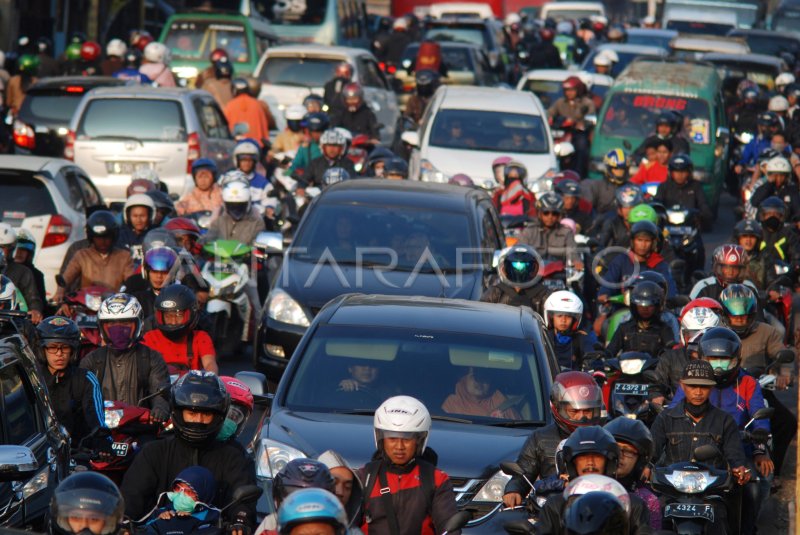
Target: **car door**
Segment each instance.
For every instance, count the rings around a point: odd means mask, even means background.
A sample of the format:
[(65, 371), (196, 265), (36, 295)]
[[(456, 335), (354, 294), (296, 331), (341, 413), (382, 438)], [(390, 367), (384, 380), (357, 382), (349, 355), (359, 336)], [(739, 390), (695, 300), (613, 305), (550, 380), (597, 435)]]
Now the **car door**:
[(226, 119), (215, 100), (210, 96), (194, 96), (192, 103), (200, 125), (206, 139), (206, 148), (203, 156), (215, 160), (219, 168), (225, 169), (232, 167), (233, 163), (232, 155), (235, 142)]
[(357, 58), (358, 79), (363, 87), (366, 101), (375, 113), (378, 120), (383, 126), (380, 132), (382, 142), (387, 145), (392, 141), (399, 113), (395, 94), (390, 88), (374, 59), (366, 55), (362, 55)]

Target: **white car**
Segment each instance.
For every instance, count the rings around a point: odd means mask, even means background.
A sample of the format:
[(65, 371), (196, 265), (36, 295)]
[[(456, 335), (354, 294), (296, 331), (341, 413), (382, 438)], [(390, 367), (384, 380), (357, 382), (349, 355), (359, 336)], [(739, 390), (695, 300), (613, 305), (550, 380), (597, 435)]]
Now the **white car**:
[(521, 77), (517, 85), (517, 90), (534, 92), (546, 110), (559, 98), (563, 95), (562, 84), (569, 76), (578, 76), (587, 86), (593, 94), (598, 96), (602, 99), (615, 80), (611, 76), (583, 71), (575, 71), (559, 69), (538, 69), (529, 71)]
[(556, 21), (569, 20), (578, 20), (583, 18), (600, 17), (606, 18), (605, 5), (600, 2), (589, 2), (577, 1), (573, 2), (567, 1), (551, 1), (542, 6), (539, 16), (541, 20), (552, 19)]
[(0, 155), (0, 219), (16, 228), (24, 228), (32, 234), (36, 242), (36, 250), (34, 260), (36, 267), (44, 273), (47, 299), (52, 298), (57, 290), (55, 279), (67, 250), (71, 244), (85, 237), (86, 210), (105, 205), (101, 195), (84, 170), (68, 160), (49, 157), (10, 155)]
[(486, 187), (496, 187), (492, 171), (492, 161), (499, 156), (508, 156), (524, 164), (528, 171), (528, 182), (534, 182), (557, 169), (557, 162), (545, 111), (539, 99), (531, 92), (492, 88), (461, 86), (441, 86), (430, 102), (418, 132), (404, 132), (402, 139), (414, 148), (411, 153), (409, 175), (411, 179), (436, 182), (447, 182), (451, 176), (460, 173), (468, 174), (476, 184)]

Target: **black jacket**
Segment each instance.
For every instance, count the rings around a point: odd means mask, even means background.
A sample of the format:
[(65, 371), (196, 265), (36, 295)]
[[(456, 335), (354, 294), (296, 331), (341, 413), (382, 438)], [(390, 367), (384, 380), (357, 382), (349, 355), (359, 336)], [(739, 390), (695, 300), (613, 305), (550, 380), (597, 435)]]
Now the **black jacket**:
[(600, 247), (608, 247), (613, 246), (626, 248), (630, 246), (630, 231), (622, 217), (616, 213), (603, 219), (597, 236), (597, 241)]
[(656, 388), (664, 395), (671, 398), (677, 390), (685, 367), (689, 360), (688, 350), (684, 347), (679, 347), (674, 349), (669, 349), (661, 353), (659, 357), (655, 372), (656, 377), (658, 384)]
[[(221, 507), (231, 502), (234, 490), (240, 486), (256, 484), (255, 466), (252, 459), (236, 441), (222, 443), (215, 440), (209, 446), (198, 448), (175, 436), (147, 443), (134, 459), (122, 482), (121, 490), (125, 500), (126, 514), (132, 518), (139, 519), (153, 508), (160, 493), (170, 491), (174, 480), (180, 471), (191, 466), (203, 466), (212, 472), (217, 486), (217, 492), (213, 505)], [(225, 513), (225, 520), (236, 520), (254, 529), (256, 523), (256, 500), (241, 503)]]
[(541, 284), (537, 284), (532, 287), (524, 289), (518, 293), (513, 287), (501, 282), (499, 282), (486, 289), (481, 296), (480, 301), (484, 302), (504, 304), (512, 306), (526, 306), (530, 307), (541, 315), (543, 314), (544, 303), (551, 292)]
[(662, 204), (668, 208), (674, 205), (679, 205), (683, 208), (697, 211), (703, 224), (710, 224), (713, 220), (713, 213), (708, 203), (700, 183), (695, 181), (690, 178), (684, 185), (679, 185), (671, 179), (668, 179), (659, 185), (654, 200)]
[(350, 112), (343, 106), (332, 109), (331, 124), (332, 127), (341, 127), (350, 131), (353, 136), (360, 134), (366, 134), (372, 139), (378, 139), (380, 135), (377, 118), (374, 113), (363, 101), (361, 105), (355, 112)]
[(329, 169), (336, 167), (341, 168), (348, 172), (351, 178), (356, 177), (356, 171), (351, 161), (346, 155), (342, 155), (338, 160), (330, 160), (323, 155), (312, 160), (305, 173), (301, 179), (298, 179), (298, 185), (305, 187), (315, 186), (320, 188), (324, 188), (323, 177), (325, 172)]
[[(538, 521), (534, 526), (534, 532), (538, 535), (554, 535), (562, 532), (562, 518), (565, 511), (566, 501), (562, 493), (555, 493), (548, 497), (543, 507)], [(629, 528), (629, 535), (647, 535), (653, 532), (650, 526), (650, 513), (645, 504), (637, 495), (629, 493), (631, 505), (631, 510)]]
[(36, 310), (40, 312), (44, 312), (44, 305), (39, 296), (34, 275), (30, 269), (24, 265), (13, 262), (11, 259), (7, 259), (8, 262), (3, 274), (11, 280), (20, 291), (25, 299), (28, 310)]
[(324, 85), (324, 89), (323, 102), (327, 105), (329, 110), (332, 110), (341, 106), (342, 105), (340, 97), (341, 92), (345, 85), (351, 82), (343, 78), (333, 78)]
[(541, 42), (530, 47), (529, 54), (528, 65), (530, 69), (543, 69), (547, 68), (554, 69), (563, 69), (564, 67), (559, 50), (552, 42)]
[(762, 243), (761, 250), (768, 264), (779, 261), (788, 263), (793, 270), (800, 270), (800, 238), (795, 229), (787, 225), (785, 225), (776, 232), (771, 232), (765, 229), (762, 235)]
[(33, 276), (36, 286), (37, 292), (42, 303), (47, 304), (45, 278), (43, 272), (38, 269), (31, 263), (22, 264), (30, 270)]
[(798, 191), (798, 186), (796, 182), (790, 180), (785, 182), (780, 188), (776, 188), (775, 184), (771, 182), (766, 182), (754, 191), (750, 200), (752, 206), (757, 208), (767, 197), (776, 196), (783, 200), (788, 210), (788, 215), (784, 221), (791, 222), (800, 220), (800, 194)]
[(657, 356), (663, 351), (672, 347), (675, 342), (672, 328), (655, 316), (646, 326), (641, 325), (633, 318), (621, 324), (617, 329), (607, 347), (606, 351), (611, 358), (616, 357), (620, 352), (633, 351), (644, 351), (653, 356)]
[[(555, 422), (534, 431), (528, 438), (521, 449), (517, 462), (531, 482), (535, 481), (538, 477), (544, 478), (556, 473), (555, 453), (559, 443), (568, 437), (569, 433), (564, 432)], [(505, 487), (505, 493), (518, 493), (525, 497), (531, 488), (522, 477), (514, 475)]]
[(50, 397), (51, 403), (59, 423), (63, 425), (70, 434), (72, 445), (77, 446), (81, 439), (98, 427), (105, 427), (103, 398), (101, 388), (97, 377), (88, 370), (72, 366), (67, 367), (62, 375), (52, 375), (45, 365), (40, 367)]

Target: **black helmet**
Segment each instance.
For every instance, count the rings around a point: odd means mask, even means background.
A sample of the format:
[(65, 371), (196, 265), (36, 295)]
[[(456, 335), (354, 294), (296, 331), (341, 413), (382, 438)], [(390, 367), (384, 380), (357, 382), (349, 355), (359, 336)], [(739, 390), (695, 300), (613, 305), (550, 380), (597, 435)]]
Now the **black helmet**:
[(780, 212), (781, 220), (785, 220), (787, 209), (785, 202), (780, 197), (774, 196), (770, 196), (763, 200), (758, 206), (758, 219), (761, 220), (764, 213), (769, 212)]
[(568, 474), (571, 480), (579, 476), (575, 468), (574, 461), (577, 456), (592, 453), (601, 455), (606, 458), (605, 470), (603, 474), (609, 477), (615, 477), (618, 464), (619, 448), (613, 436), (600, 426), (577, 427), (565, 441), (562, 451)]
[(757, 122), (758, 126), (772, 127), (776, 127), (780, 125), (779, 117), (773, 112), (769, 111), (761, 112), (757, 117)]
[[(214, 373), (196, 370), (191, 370), (173, 385), (171, 391), (171, 401), (172, 420), (177, 436), (187, 442), (195, 444), (202, 444), (214, 440), (221, 428), (227, 415), (230, 403), (230, 397), (223, 382)], [(207, 424), (186, 422), (183, 417), (183, 409), (209, 412), (214, 415), (211, 423)]]
[[(719, 300), (723, 307), (725, 313), (723, 318), (730, 329), (734, 331), (739, 337), (749, 335), (756, 325), (756, 318), (758, 314), (758, 302), (755, 294), (752, 289), (745, 285), (736, 283), (728, 285), (721, 293)], [(747, 316), (747, 323), (743, 326), (732, 326), (730, 318), (733, 316)]]
[(636, 283), (630, 293), (630, 299), (631, 313), (636, 320), (650, 318), (641, 318), (638, 309), (639, 305), (647, 307), (651, 306), (655, 307), (656, 314), (659, 314), (664, 304), (665, 296), (663, 289), (655, 282), (646, 280)]
[(640, 234), (646, 234), (650, 236), (654, 241), (658, 240), (661, 234), (659, 230), (657, 225), (656, 225), (650, 221), (645, 220), (636, 222), (631, 228), (630, 235), (632, 239)]
[(415, 77), (417, 94), (421, 97), (428, 97), (432, 96), (440, 84), (440, 77), (438, 73), (429, 69), (425, 69), (416, 72)]
[(568, 180), (563, 180), (557, 183), (554, 187), (555, 192), (559, 194), (563, 197), (567, 196), (578, 197), (580, 196), (580, 187), (578, 182), (571, 179), (566, 179)]
[(371, 174), (371, 176), (375, 176), (375, 165), (379, 162), (385, 162), (395, 157), (394, 153), (389, 149), (385, 147), (379, 146), (373, 149), (369, 154), (367, 161), (367, 165)]
[(404, 179), (408, 177), (408, 165), (406, 161), (398, 157), (394, 157), (385, 161), (383, 173), (384, 177), (388, 177), (388, 175), (392, 174), (397, 175), (401, 175)]
[(236, 96), (243, 94), (249, 94), (249, 85), (247, 80), (243, 78), (234, 78), (231, 83), (231, 87), (233, 95)]
[(323, 132), (328, 129), (330, 122), (329, 116), (323, 112), (315, 112), (306, 114), (303, 120), (303, 124), (309, 131), (316, 132)]
[(533, 248), (526, 245), (517, 245), (504, 250), (500, 257), (498, 263), (498, 274), (501, 281), (506, 284), (516, 287), (529, 287), (537, 278), (540, 266), (540, 258)]
[(663, 291), (665, 296), (669, 293), (669, 285), (665, 276), (658, 272), (650, 270), (644, 270), (646, 271), (641, 271), (631, 284), (631, 288), (640, 282), (645, 281), (650, 281), (659, 285)]
[(610, 433), (617, 442), (624, 442), (636, 448), (638, 452), (638, 459), (633, 471), (632, 476), (634, 480), (638, 481), (643, 470), (649, 462), (653, 454), (653, 439), (650, 431), (645, 423), (641, 421), (622, 416), (616, 418), (605, 425), (604, 429)]
[(524, 184), (527, 176), (527, 169), (525, 165), (515, 160), (512, 160), (505, 165), (504, 170), (504, 180), (506, 187), (509, 185), (509, 178), (512, 171), (516, 171), (518, 178), (514, 178)]
[(694, 165), (691, 159), (686, 153), (680, 153), (673, 156), (670, 160), (668, 166), (669, 171), (687, 171), (690, 173), (694, 170)]
[(665, 111), (660, 113), (657, 117), (655, 122), (655, 126), (663, 126), (665, 125), (670, 127), (671, 129), (674, 128), (675, 122), (675, 116), (669, 111)]
[(78, 350), (80, 346), (81, 333), (79, 328), (75, 322), (68, 318), (60, 316), (52, 316), (42, 320), (36, 327), (38, 336), (39, 343), (42, 349), (39, 353), (40, 358), (46, 363), (44, 356), (44, 346), (55, 342), (69, 345), (72, 349), (72, 361), (76, 362)]
[(564, 202), (562, 196), (555, 192), (549, 191), (539, 196), (535, 204), (538, 215), (544, 212), (554, 212), (562, 214), (564, 210)]
[(62, 481), (57, 487), (53, 493), (50, 506), (50, 520), (52, 532), (62, 535), (70, 535), (74, 533), (69, 521), (69, 517), (92, 518), (103, 517), (105, 522), (100, 535), (112, 535), (119, 531), (125, 508), (123, 496), (117, 486), (107, 477), (99, 473), (88, 471), (74, 473)]
[(615, 535), (629, 532), (629, 524), (628, 515), (622, 503), (613, 494), (603, 491), (594, 491), (578, 496), (572, 503), (568, 503), (564, 513), (564, 535)]
[(616, 189), (615, 194), (615, 203), (618, 208), (632, 208), (644, 202), (644, 199), (641, 190), (638, 186), (631, 184), (623, 184)]
[(233, 74), (233, 65), (227, 57), (223, 57), (215, 61), (213, 65), (215, 77), (219, 79), (230, 79)]
[(712, 327), (703, 334), (698, 344), (698, 353), (700, 358), (709, 362), (714, 369), (714, 374), (718, 385), (722, 386), (728, 384), (738, 376), (741, 363), (741, 352), (742, 344), (738, 335), (733, 331), (725, 327)]
[[(156, 298), (154, 306), (154, 315), (157, 328), (166, 336), (172, 340), (181, 339), (194, 329), (198, 320), (199, 310), (195, 294), (189, 287), (179, 284), (172, 284), (162, 289)], [(179, 324), (172, 324), (165, 321), (164, 314), (171, 312), (183, 313)]]
[(119, 231), (119, 224), (114, 214), (106, 210), (100, 210), (91, 214), (87, 220), (86, 227), (86, 234), (89, 241), (96, 237), (108, 237), (112, 239), (112, 242), (116, 242)]
[(320, 488), (334, 493), (335, 481), (327, 466), (319, 461), (305, 458), (300, 458), (289, 461), (275, 476), (273, 482), (273, 497), (278, 507), (288, 495), (297, 490), (305, 488)]
[(740, 237), (745, 236), (754, 236), (758, 239), (754, 250), (759, 250), (760, 244), (763, 238), (763, 230), (761, 226), (757, 221), (750, 219), (744, 219), (735, 225), (733, 234), (734, 240), (737, 244)]

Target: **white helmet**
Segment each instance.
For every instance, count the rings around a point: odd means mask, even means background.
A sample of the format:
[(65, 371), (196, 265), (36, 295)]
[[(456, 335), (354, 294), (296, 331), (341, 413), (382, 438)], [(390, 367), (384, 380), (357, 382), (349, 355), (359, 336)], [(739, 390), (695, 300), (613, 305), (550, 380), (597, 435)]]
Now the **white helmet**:
[(106, 55), (110, 57), (111, 56), (124, 57), (127, 51), (127, 45), (121, 40), (116, 38), (109, 41), (106, 47)]
[(237, 168), (232, 170), (228, 171), (221, 176), (219, 180), (220, 185), (224, 188), (226, 184), (234, 182), (240, 182), (249, 183), (249, 179), (247, 175)]
[(320, 145), (338, 145), (344, 147), (346, 144), (346, 140), (342, 134), (336, 129), (328, 129), (321, 134), (320, 141)]
[(137, 194), (134, 194), (128, 197), (124, 205), (123, 214), (124, 221), (127, 225), (129, 222), (129, 209), (136, 206), (143, 206), (149, 209), (150, 215), (150, 222), (152, 225), (156, 212), (156, 207), (152, 197), (151, 197), (146, 194), (141, 193)]
[(714, 310), (704, 307), (697, 307), (689, 310), (684, 314), (681, 320), (680, 331), (682, 345), (686, 346), (699, 334), (710, 328), (719, 326), (721, 322), (719, 315)]
[(0, 222), (0, 247), (14, 245), (16, 242), (17, 237), (14, 229), (9, 223)]
[(627, 514), (630, 515), (631, 509), (630, 496), (624, 486), (616, 480), (604, 475), (596, 474), (589, 474), (577, 478), (571, 481), (563, 491), (563, 496), (566, 502), (571, 497), (586, 494), (597, 491), (610, 493), (620, 500)]
[(146, 60), (153, 63), (160, 63), (167, 64), (169, 60), (169, 52), (166, 46), (162, 43), (154, 41), (146, 45), (143, 55)]
[(776, 95), (769, 100), (768, 107), (768, 111), (779, 113), (788, 111), (789, 106), (789, 102), (784, 96), (780, 95)]
[(550, 322), (550, 318), (552, 314), (563, 314), (568, 315), (574, 318), (572, 329), (576, 330), (581, 320), (583, 313), (583, 304), (579, 297), (570, 291), (563, 290), (552, 293), (547, 299), (544, 304), (544, 308), (545, 322), (547, 327), (551, 327)]
[(508, 27), (512, 26), (514, 24), (519, 24), (523, 21), (521, 17), (517, 12), (512, 12), (507, 14), (504, 20), (504, 25)]
[(257, 161), (260, 155), (260, 148), (256, 141), (248, 138), (240, 141), (235, 146), (233, 154), (238, 163), (238, 157), (245, 155), (253, 157)]
[(593, 60), (593, 65), (600, 67), (611, 67), (612, 62), (609, 56), (603, 53), (599, 53), (601, 54), (597, 54)]
[(608, 58), (612, 63), (618, 63), (619, 61), (619, 57), (617, 53), (613, 50), (609, 49), (604, 49), (597, 55), (600, 56), (604, 56)]
[(386, 400), (379, 406), (374, 415), (374, 427), (376, 448), (380, 449), (382, 440), (386, 438), (398, 437), (403, 438), (417, 438), (417, 456), (425, 450), (431, 425), (431, 417), (425, 405), (415, 398), (408, 396), (395, 396)]
[(778, 173), (791, 174), (791, 165), (787, 159), (783, 157), (778, 156), (771, 159), (767, 162), (766, 167), (766, 173)]
[(19, 310), (19, 302), (17, 289), (12, 280), (4, 275), (0, 275), (0, 310), (11, 311)]
[(288, 121), (292, 120), (299, 121), (305, 117), (306, 113), (306, 109), (301, 105), (292, 105), (287, 107), (285, 111), (285, 119)]
[[(125, 293), (118, 293), (109, 297), (102, 302), (97, 313), (97, 318), (100, 325), (101, 334), (106, 343), (112, 344), (112, 339), (103, 324), (105, 322), (125, 321), (130, 320), (135, 322), (136, 326), (130, 336), (128, 348), (132, 346), (139, 340), (142, 329), (142, 308), (137, 298)], [(127, 349), (119, 346), (114, 346), (114, 349), (120, 350)]]
[(225, 184), (223, 188), (222, 195), (223, 201), (226, 203), (249, 203), (251, 199), (250, 187), (248, 183), (249, 182), (236, 180), (237, 181), (231, 181)]
[(778, 75), (775, 79), (775, 86), (785, 86), (794, 83), (796, 80), (794, 75), (788, 72), (785, 72)]
[(341, 135), (345, 142), (345, 149), (349, 148), (353, 140), (353, 136), (351, 132), (347, 129), (343, 127), (333, 127)]

